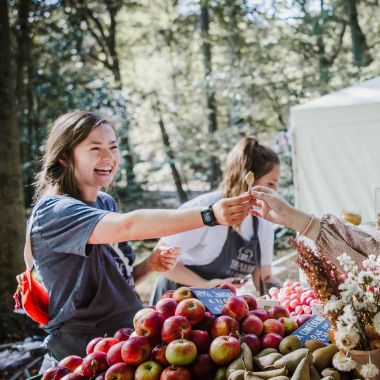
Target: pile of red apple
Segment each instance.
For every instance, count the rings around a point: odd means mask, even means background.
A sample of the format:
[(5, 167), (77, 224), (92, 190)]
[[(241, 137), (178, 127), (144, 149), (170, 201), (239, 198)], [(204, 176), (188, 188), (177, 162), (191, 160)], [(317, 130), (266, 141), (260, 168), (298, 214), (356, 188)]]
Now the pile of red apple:
[(301, 282), (292, 282), (292, 280), (285, 280), (283, 287), (279, 289), (275, 287), (270, 288), (268, 292), (270, 297), (279, 301), (281, 305), (285, 306), (289, 311), (291, 316), (299, 316), (305, 314), (307, 315), (312, 313), (312, 306), (315, 304), (321, 304), (315, 296), (312, 290), (309, 288), (302, 287)]
[(291, 319), (288, 309), (281, 304), (266, 310), (258, 309), (256, 300), (252, 295), (230, 296), (222, 310), (222, 315), (217, 317), (206, 310), (202, 302), (195, 298), (189, 288), (183, 287), (168, 293), (153, 307), (141, 309), (133, 318), (134, 329), (124, 328), (117, 331), (113, 337), (98, 337), (88, 343), (85, 358), (72, 355), (65, 358), (56, 366), (49, 369), (43, 376), (43, 380), (78, 380), (82, 379), (109, 380), (157, 380), (222, 379), (215, 374), (222, 373), (218, 369), (225, 368), (240, 354), (242, 342), (246, 342), (254, 356), (266, 347), (278, 348), (283, 337), (297, 329), (302, 321)]

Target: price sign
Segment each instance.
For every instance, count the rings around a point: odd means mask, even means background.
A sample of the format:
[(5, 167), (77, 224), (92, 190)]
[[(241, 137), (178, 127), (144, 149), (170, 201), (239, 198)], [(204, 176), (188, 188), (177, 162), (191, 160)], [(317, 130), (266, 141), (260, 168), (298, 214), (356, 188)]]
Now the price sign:
[(296, 335), (301, 341), (302, 345), (307, 341), (313, 339), (317, 339), (323, 341), (321, 342), (330, 343), (329, 335), (328, 334), (331, 328), (329, 321), (325, 318), (321, 316), (313, 316), (299, 328), (290, 335)]
[(234, 295), (231, 291), (227, 289), (213, 288), (190, 288), (193, 293), (197, 299), (199, 299), (212, 314), (219, 315), (221, 314), (221, 311), (227, 300), (230, 296)]

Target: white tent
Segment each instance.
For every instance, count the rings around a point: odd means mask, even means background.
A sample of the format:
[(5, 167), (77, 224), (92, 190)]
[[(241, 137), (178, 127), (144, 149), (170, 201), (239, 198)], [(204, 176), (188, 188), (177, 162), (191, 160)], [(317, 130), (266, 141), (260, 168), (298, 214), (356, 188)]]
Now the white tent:
[(291, 109), (291, 126), (293, 146), (293, 165), (295, 184), (296, 205), (303, 210), (319, 216), (327, 212), (340, 216), (343, 209), (361, 212), (363, 222), (375, 222), (375, 188), (380, 188), (380, 77), (365, 82), (322, 97)]

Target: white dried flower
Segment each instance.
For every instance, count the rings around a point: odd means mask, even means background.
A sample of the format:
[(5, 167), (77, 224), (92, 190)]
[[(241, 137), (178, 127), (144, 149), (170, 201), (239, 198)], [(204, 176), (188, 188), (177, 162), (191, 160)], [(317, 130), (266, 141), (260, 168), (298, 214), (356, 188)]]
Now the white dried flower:
[(336, 299), (336, 297), (334, 296), (332, 297), (331, 297), (324, 307), (324, 313), (335, 312), (340, 310), (344, 307), (345, 303), (340, 299)]
[(373, 327), (378, 334), (380, 334), (380, 312), (379, 312), (374, 316), (373, 321)]
[(343, 352), (341, 351), (340, 351), (335, 354), (333, 358), (332, 363), (335, 368), (340, 371), (348, 372), (356, 368), (357, 363), (349, 356)]
[(347, 351), (356, 347), (360, 341), (360, 337), (357, 331), (351, 325), (350, 327), (346, 326), (338, 325), (336, 330), (335, 335), (336, 344), (338, 348), (344, 351)]
[(380, 372), (376, 365), (375, 365), (371, 363), (367, 363), (367, 364), (362, 365), (359, 371), (359, 372), (365, 379), (369, 378), (370, 379), (378, 375)]
[(349, 326), (355, 326), (357, 323), (358, 322), (357, 317), (351, 304), (347, 304), (349, 305), (344, 306), (343, 313), (340, 317), (339, 319), (344, 325)]
[(370, 271), (360, 271), (358, 276), (357, 280), (359, 284), (371, 284), (373, 283), (375, 279), (375, 274)]
[(350, 271), (354, 268), (355, 264), (352, 258), (345, 253), (342, 254), (342, 255), (338, 257), (338, 260), (345, 272), (352, 272)]

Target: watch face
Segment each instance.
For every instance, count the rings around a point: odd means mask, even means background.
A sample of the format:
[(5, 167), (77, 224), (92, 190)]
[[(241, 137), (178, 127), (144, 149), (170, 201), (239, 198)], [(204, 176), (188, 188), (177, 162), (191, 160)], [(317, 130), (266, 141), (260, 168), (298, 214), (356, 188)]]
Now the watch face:
[(203, 214), (204, 218), (204, 223), (211, 223), (215, 221), (214, 217), (212, 213), (212, 212), (209, 211), (211, 210), (207, 210), (206, 212), (205, 210)]

